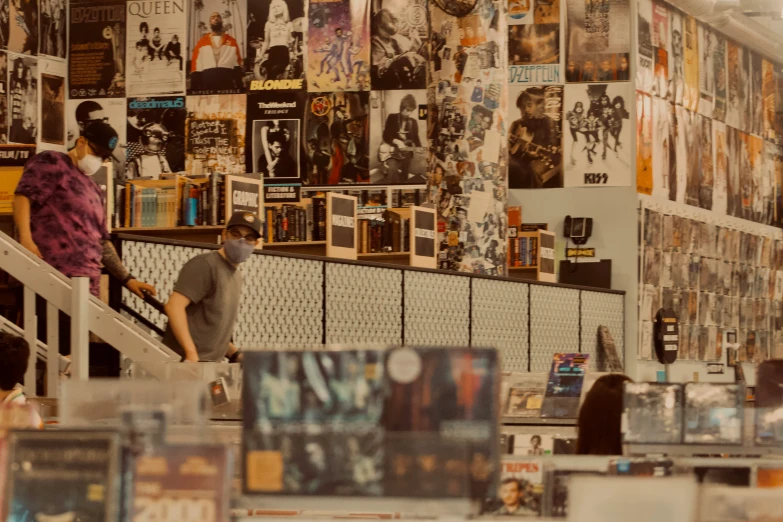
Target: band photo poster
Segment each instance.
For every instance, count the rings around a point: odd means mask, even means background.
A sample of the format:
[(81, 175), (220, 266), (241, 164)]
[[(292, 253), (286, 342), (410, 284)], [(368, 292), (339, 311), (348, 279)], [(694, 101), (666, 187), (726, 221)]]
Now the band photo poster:
[(40, 102), (38, 106), (39, 112), (40, 131), (38, 139), (38, 150), (54, 150), (62, 152), (66, 151), (65, 143), (66, 135), (65, 123), (66, 75), (67, 66), (63, 61), (51, 59), (39, 58), (38, 63), (40, 78), (40, 85), (39, 92)]
[(564, 148), (568, 155), (565, 159), (569, 164), (565, 171), (564, 183), (565, 187), (599, 185), (622, 186), (631, 184), (631, 122), (628, 110), (630, 98), (632, 92), (630, 83), (615, 83), (580, 85), (565, 85), (564, 108), (570, 129), (565, 135)]
[(307, 48), (308, 55), (306, 76), (310, 92), (365, 91), (370, 89), (370, 3), (366, 0), (309, 0)]
[(631, 37), (630, 6), (628, 0), (601, 0), (590, 2), (582, 0), (568, 0), (567, 5), (566, 36), (566, 82), (597, 82), (630, 81), (630, 57)]
[(66, 0), (39, 0), (40, 20), (40, 37), (39, 54), (48, 56), (56, 59), (65, 60), (67, 51), (66, 47), (67, 39), (67, 25)]
[(70, 5), (70, 20), (68, 65), (69, 99), (85, 98), (125, 97), (126, 33), (126, 2), (122, 0), (71, 0)]
[(190, 6), (189, 15), (187, 69), (188, 95), (238, 94), (245, 92), (243, 85), (243, 66), (246, 46), (247, 0), (199, 0)]
[(508, 8), (508, 60), (510, 84), (525, 84), (562, 83), (560, 64), (561, 17), (560, 0), (510, 0)]
[(125, 170), (125, 179), (159, 179), (164, 175), (185, 172), (185, 124), (187, 113), (185, 96), (169, 96), (167, 97), (150, 97), (128, 98), (127, 117), (127, 146)]
[(127, 96), (147, 96), (185, 93), (185, 73), (184, 46), (181, 40), (186, 36), (187, 20), (185, 12), (185, 0), (130, 0), (127, 4), (127, 43), (126, 47), (127, 65)]
[(40, 128), (38, 115), (39, 89), (38, 57), (8, 53), (8, 81), (7, 85), (9, 109), (8, 120), (8, 142), (22, 144), (36, 144)]
[[(427, 4), (425, 0), (371, 0), (372, 5), (371, 20), (371, 83), (373, 91), (381, 91), (401, 89), (418, 90), (427, 88), (427, 77), (429, 30)], [(465, 38), (480, 38), (481, 25), (472, 24), (467, 17), (466, 27), (458, 29), (465, 33)], [(327, 57), (322, 55), (318, 62), (322, 61)], [(436, 59), (442, 60), (442, 55)]]

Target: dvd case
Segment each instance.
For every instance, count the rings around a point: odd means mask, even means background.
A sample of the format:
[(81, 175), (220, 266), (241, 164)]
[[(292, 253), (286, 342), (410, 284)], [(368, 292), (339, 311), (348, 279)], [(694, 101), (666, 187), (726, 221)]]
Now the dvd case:
[(623, 399), (625, 423), (623, 437), (624, 443), (639, 444), (678, 444), (682, 442), (682, 423), (683, 419), (682, 400), (682, 386), (678, 384), (652, 383), (638, 383), (626, 382), (624, 386), (624, 394)]
[(586, 354), (564, 354), (560, 353), (554, 355), (542, 408), (541, 416), (545, 418), (577, 418), (584, 379), (590, 355)]
[(544, 485), (544, 462), (539, 459), (503, 459), (501, 463), (500, 485), (498, 495), (494, 497), (487, 498), (483, 511), (486, 515), (525, 517), (539, 517), (542, 513)]
[(684, 413), (684, 443), (689, 444), (725, 444), (738, 445), (742, 444), (744, 412), (744, 387), (736, 384), (686, 383), (684, 391), (685, 402)]
[(117, 432), (69, 430), (64, 429), (55, 431), (11, 431), (8, 437), (8, 470), (4, 511), (9, 522), (75, 521), (86, 522), (116, 522), (118, 515), (119, 473), (117, 468), (118, 460), (119, 436)]
[(516, 383), (510, 387), (505, 415), (510, 417), (529, 418), (541, 417), (541, 409), (545, 391), (544, 386), (534, 382)]
[(514, 435), (514, 449), (513, 454), (523, 456), (544, 456), (553, 454), (554, 436), (550, 434), (530, 433), (525, 434), (519, 433)]
[(498, 406), (495, 399), (499, 386), (496, 351), (492, 350), (402, 348), (391, 350), (333, 350), (317, 352), (247, 352), (244, 361), (244, 383), (243, 486), (246, 493), (297, 495), (380, 496), (439, 498), (485, 497), (494, 485), (492, 472), (499, 455)]

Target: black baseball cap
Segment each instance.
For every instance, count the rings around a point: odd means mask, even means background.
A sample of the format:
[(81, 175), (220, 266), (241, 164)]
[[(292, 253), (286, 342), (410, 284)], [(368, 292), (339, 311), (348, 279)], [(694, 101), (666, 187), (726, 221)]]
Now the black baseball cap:
[(118, 143), (118, 134), (111, 125), (102, 121), (95, 121), (91, 123), (82, 131), (81, 136), (87, 140), (95, 153), (105, 160), (111, 157), (114, 150)]
[(258, 216), (252, 212), (238, 211), (233, 214), (225, 227), (228, 229), (234, 226), (245, 226), (251, 228), (258, 236), (260, 238), (262, 234), (262, 223)]

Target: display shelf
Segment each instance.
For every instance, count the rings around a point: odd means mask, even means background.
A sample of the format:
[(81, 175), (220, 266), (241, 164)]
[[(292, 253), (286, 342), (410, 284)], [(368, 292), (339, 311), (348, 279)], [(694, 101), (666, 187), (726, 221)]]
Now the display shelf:
[(551, 425), (554, 426), (576, 426), (578, 420), (574, 418), (546, 418), (536, 417), (532, 418), (512, 417), (505, 416), (501, 418), (502, 425), (541, 426)]
[(686, 444), (671, 445), (651, 444), (624, 444), (624, 455), (631, 456), (664, 455), (675, 457), (688, 457), (696, 455), (725, 455), (734, 457), (776, 455), (783, 457), (783, 447), (748, 446), (726, 445)]
[[(443, 517), (459, 517), (462, 521), (468, 513), (475, 512), (470, 499), (428, 499), (404, 497), (358, 497), (287, 495), (242, 495), (236, 497), (231, 507), (235, 510), (243, 509), (260, 510), (329, 512), (346, 513), (346, 505), (350, 505), (350, 513), (398, 513), (412, 517), (434, 517), (443, 520)], [(244, 520), (244, 516), (236, 520)]]
[(280, 249), (313, 246), (325, 246), (327, 241), (293, 241), (291, 242), (282, 242), (264, 243), (263, 248), (267, 249), (269, 248), (273, 249), (278, 248)]
[(167, 227), (120, 227), (112, 229), (113, 232), (118, 233), (122, 233), (131, 232), (135, 233), (152, 232), (180, 232), (184, 233), (193, 232), (200, 232), (216, 230), (222, 230), (226, 225), (215, 225), (213, 226), (189, 226)]
[(411, 252), (381, 252), (379, 253), (360, 253), (356, 255), (360, 258), (365, 258), (369, 259), (376, 258), (401, 257), (409, 257)]

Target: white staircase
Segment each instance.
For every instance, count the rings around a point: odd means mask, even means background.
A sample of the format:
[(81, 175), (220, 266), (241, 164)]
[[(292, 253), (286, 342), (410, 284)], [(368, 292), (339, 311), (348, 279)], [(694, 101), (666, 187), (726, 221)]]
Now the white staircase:
[[(136, 361), (177, 361), (180, 357), (98, 299), (89, 294), (89, 282), (87, 278), (68, 278), (28, 251), (8, 235), (0, 232), (0, 267), (24, 286), (24, 324), (22, 329), (0, 316), (0, 329), (26, 338), (31, 347), (31, 360), (25, 380), (26, 394), (35, 395), (35, 361), (37, 357), (46, 361), (60, 361), (58, 346), (58, 309), (71, 317), (71, 377), (85, 380), (88, 376), (89, 331), (95, 334), (118, 351), (123, 357)], [(36, 293), (47, 301), (47, 343), (37, 341), (37, 321), (35, 306)], [(56, 396), (59, 379), (59, 364), (47, 364), (47, 386), (50, 396)]]

